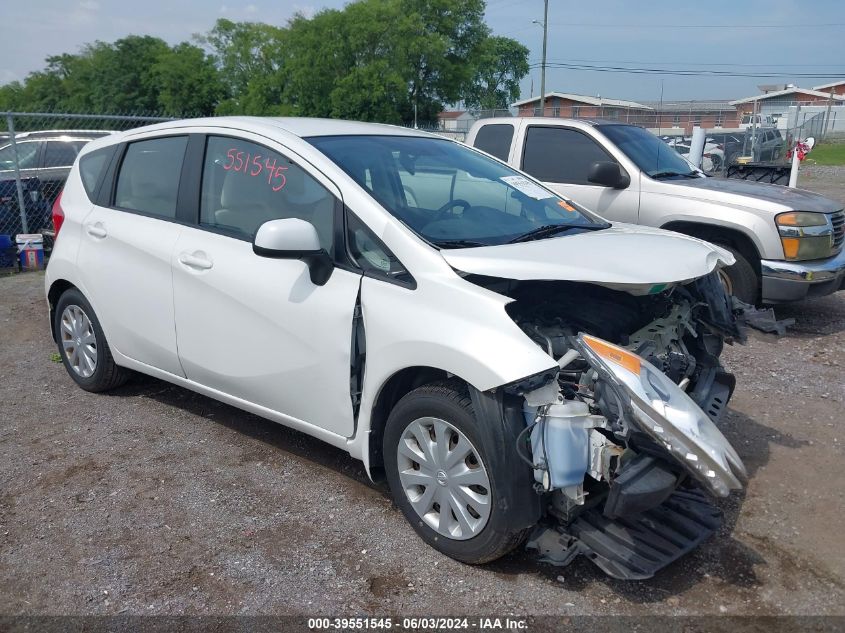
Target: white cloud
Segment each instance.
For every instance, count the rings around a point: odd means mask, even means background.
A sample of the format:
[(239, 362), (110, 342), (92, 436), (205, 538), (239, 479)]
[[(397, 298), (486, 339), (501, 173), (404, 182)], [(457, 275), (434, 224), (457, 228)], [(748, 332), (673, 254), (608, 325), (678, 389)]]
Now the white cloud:
[(79, 4), (79, 8), (83, 10), (90, 11), (97, 11), (100, 7), (100, 3), (95, 0), (82, 0)]
[(258, 8), (255, 4), (250, 4), (245, 7), (245, 12), (248, 14), (253, 14), (258, 12)]

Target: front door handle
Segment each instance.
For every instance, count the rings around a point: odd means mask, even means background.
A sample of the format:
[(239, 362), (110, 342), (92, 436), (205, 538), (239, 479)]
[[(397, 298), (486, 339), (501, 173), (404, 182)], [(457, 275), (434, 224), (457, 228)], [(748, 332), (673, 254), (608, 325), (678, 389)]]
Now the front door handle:
[(207, 270), (213, 267), (213, 262), (206, 257), (204, 253), (190, 253), (184, 252), (179, 255), (179, 262), (188, 267), (200, 270)]
[(107, 236), (107, 232), (104, 226), (99, 222), (87, 225), (86, 228), (87, 233), (92, 236), (98, 238), (104, 238)]

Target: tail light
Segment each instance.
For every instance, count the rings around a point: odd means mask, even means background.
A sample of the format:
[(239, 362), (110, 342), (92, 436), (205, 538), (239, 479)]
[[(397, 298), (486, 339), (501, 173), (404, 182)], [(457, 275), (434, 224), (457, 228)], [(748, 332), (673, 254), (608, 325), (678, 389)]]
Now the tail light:
[(55, 234), (55, 238), (57, 238), (65, 217), (63, 209), (61, 205), (62, 192), (60, 192), (55, 201), (52, 208), (52, 217)]

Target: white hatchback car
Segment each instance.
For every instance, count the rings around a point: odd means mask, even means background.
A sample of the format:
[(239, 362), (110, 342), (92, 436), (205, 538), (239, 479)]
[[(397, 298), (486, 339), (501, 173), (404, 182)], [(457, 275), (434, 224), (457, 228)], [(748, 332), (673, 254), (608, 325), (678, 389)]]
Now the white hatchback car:
[(500, 557), (524, 540), (546, 560), (563, 565), (582, 552), (612, 576), (642, 579), (694, 547), (718, 526), (718, 515), (701, 491), (725, 497), (745, 477), (741, 461), (715, 425), (735, 385), (718, 360), (724, 342), (742, 337), (735, 311), (718, 282), (717, 269), (733, 262), (730, 253), (702, 241), (657, 229), (608, 223), (488, 155), (444, 138), (392, 126), (313, 119), (232, 118), (176, 121), (115, 134), (85, 146), (53, 210), (57, 241), (45, 276), (52, 331), (70, 377), (90, 392), (118, 387), (132, 369), (186, 387), (342, 447), (374, 473), (383, 471), (396, 503), (422, 538), (439, 550), (461, 561), (479, 563)]

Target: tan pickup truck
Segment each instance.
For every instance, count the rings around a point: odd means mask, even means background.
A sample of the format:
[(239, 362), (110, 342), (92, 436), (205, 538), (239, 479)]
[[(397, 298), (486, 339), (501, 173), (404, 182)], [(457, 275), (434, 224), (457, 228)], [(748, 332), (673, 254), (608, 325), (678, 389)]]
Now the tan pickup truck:
[(544, 182), (554, 190), (613, 222), (633, 223), (668, 229), (714, 242), (732, 252), (737, 263), (722, 272), (722, 279), (729, 291), (748, 303), (779, 303), (837, 292), (845, 283), (845, 214), (841, 203), (804, 190), (746, 181), (706, 177), (671, 148), (644, 128), (616, 122), (541, 118), (496, 118), (479, 120), (471, 129), (465, 142), (496, 157)]

